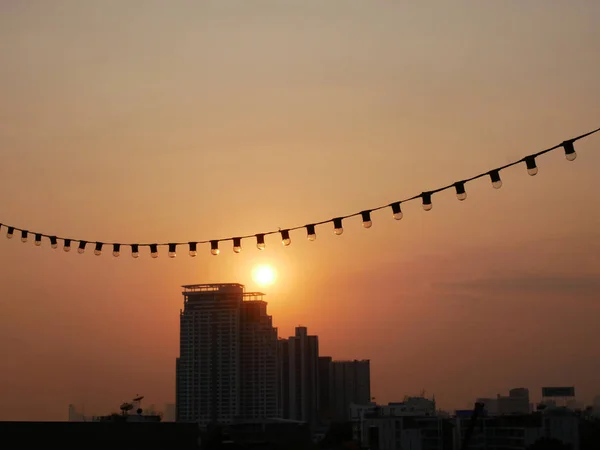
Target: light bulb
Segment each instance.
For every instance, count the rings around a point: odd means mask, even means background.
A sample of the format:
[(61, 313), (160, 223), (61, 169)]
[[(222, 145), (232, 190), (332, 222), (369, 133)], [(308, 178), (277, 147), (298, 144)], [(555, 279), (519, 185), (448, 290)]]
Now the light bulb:
[(335, 218), (334, 220), (333, 218), (334, 230), (334, 234), (339, 235), (343, 234), (342, 218)]
[(157, 244), (150, 244), (149, 247), (150, 247), (151, 257), (155, 259), (159, 257), (158, 256)]
[(194, 257), (197, 256), (197, 243), (195, 242), (189, 242), (189, 255), (190, 257)]
[(498, 189), (502, 188), (502, 179), (501, 181), (499, 170), (493, 170), (489, 172), (489, 173), (493, 188)]
[(172, 243), (171, 242), (168, 246), (169, 248), (168, 252), (168, 256), (171, 258), (175, 258), (176, 256), (176, 244)]
[(529, 156), (524, 159), (526, 164), (528, 174), (531, 176), (535, 176), (538, 172), (538, 169), (536, 165), (535, 157), (533, 156)]
[(265, 242), (265, 238), (264, 234), (258, 234), (256, 235), (257, 243), (257, 248), (260, 250), (264, 250), (266, 246)]
[(310, 241), (315, 241), (316, 239), (315, 225), (311, 224), (306, 226), (307, 232), (307, 239)]
[(239, 238), (233, 238), (233, 251), (236, 253), (240, 253), (242, 249), (241, 246), (241, 238), (237, 237)]
[(71, 248), (71, 240), (69, 239), (65, 239), (64, 242), (64, 246), (63, 248), (64, 252), (70, 252)]
[(365, 211), (361, 212), (361, 214), (362, 219), (364, 228), (370, 228), (372, 225), (372, 223), (370, 215), (370, 211)]
[(6, 236), (8, 239), (12, 239), (14, 232), (14, 227), (8, 227)]
[(465, 183), (461, 181), (462, 182), (457, 182), (454, 184), (456, 191), (456, 195), (458, 199), (458, 200), (463, 201), (467, 198), (467, 194), (465, 188)]
[(429, 192), (424, 192), (421, 194), (422, 200), (422, 206), (425, 211), (430, 211), (432, 208), (431, 193)]
[(58, 246), (57, 240), (56, 236), (52, 236), (48, 239), (50, 239), (51, 247), (52, 249), (56, 249)]
[(79, 254), (83, 254), (85, 251), (85, 247), (87, 242), (85, 241), (80, 241), (78, 248), (78, 250), (77, 250)]
[(41, 246), (42, 241), (41, 243), (42, 235), (40, 234), (36, 234), (34, 244), (37, 246)]
[(24, 230), (22, 230), (21, 233), (21, 241), (22, 243), (26, 243), (28, 239), (28, 231)]
[(289, 246), (291, 243), (291, 239), (289, 235), (289, 230), (283, 230), (279, 233), (281, 233), (282, 243), (283, 246)]
[(133, 244), (131, 245), (132, 253), (132, 257), (134, 258), (138, 258), (139, 256), (139, 244)]
[(120, 255), (120, 250), (121, 244), (116, 243), (114, 244), (113, 245), (113, 251), (112, 253), (114, 257), (119, 257)]
[(393, 217), (396, 220), (400, 220), (403, 218), (403, 214), (401, 208), (400, 202), (395, 202), (390, 205), (392, 209)]
[(573, 141), (566, 141), (562, 143), (565, 151), (565, 156), (568, 161), (572, 161), (576, 159), (577, 155), (575, 150)]
[(218, 240), (214, 240), (212, 241), (211, 242), (211, 254), (215, 256), (219, 254), (220, 252), (219, 248), (218, 247)]
[(99, 242), (96, 242), (95, 248), (94, 250), (94, 254), (95, 256), (99, 256), (103, 253), (102, 252), (103, 243)]

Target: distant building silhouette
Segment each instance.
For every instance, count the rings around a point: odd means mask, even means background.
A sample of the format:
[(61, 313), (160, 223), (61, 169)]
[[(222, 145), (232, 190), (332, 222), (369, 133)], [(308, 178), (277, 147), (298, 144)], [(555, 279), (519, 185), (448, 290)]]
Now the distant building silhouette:
[(280, 408), (283, 418), (307, 422), (312, 426), (318, 422), (319, 399), (319, 360), (318, 337), (309, 335), (306, 327), (296, 327), (295, 336), (279, 340)]
[(242, 419), (255, 419), (277, 416), (277, 331), (272, 325), (272, 318), (267, 315), (262, 293), (245, 293), (243, 284), (204, 284), (183, 286), (184, 307), (180, 314), (180, 355), (176, 362), (176, 421), (191, 422), (229, 424)]
[(332, 379), (331, 387), (332, 391), (331, 399), (332, 403), (333, 420), (339, 422), (350, 420), (350, 404), (367, 404), (371, 401), (370, 378), (370, 360), (354, 360), (352, 361), (332, 361), (332, 369), (331, 373)]

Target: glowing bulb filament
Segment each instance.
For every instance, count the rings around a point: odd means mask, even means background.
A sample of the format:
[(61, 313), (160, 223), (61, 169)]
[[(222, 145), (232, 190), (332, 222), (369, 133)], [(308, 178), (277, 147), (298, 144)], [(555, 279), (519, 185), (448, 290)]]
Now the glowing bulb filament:
[(370, 211), (365, 211), (361, 212), (361, 215), (363, 223), (363, 227), (368, 229), (369, 228), (372, 226), (371, 213)]

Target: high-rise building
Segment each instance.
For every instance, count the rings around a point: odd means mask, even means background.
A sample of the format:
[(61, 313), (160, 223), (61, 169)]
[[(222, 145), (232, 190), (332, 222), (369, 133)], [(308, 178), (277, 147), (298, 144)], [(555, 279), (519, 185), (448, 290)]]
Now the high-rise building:
[(333, 406), (334, 402), (333, 397), (334, 392), (333, 387), (333, 371), (332, 358), (327, 356), (319, 356), (319, 420), (321, 424), (330, 424), (333, 418)]
[(339, 422), (348, 421), (350, 417), (350, 405), (353, 404), (365, 405), (371, 402), (370, 379), (370, 360), (354, 360), (352, 361), (332, 361), (331, 365), (332, 367), (331, 373), (332, 381), (330, 385), (333, 393), (330, 397), (332, 402), (333, 420)]
[(316, 424), (318, 420), (319, 398), (319, 372), (318, 337), (308, 335), (306, 327), (296, 327), (295, 336), (279, 341), (280, 377), (280, 407), (283, 418), (307, 422), (312, 425)]
[(243, 284), (204, 284), (183, 286), (184, 307), (180, 314), (180, 355), (176, 362), (176, 415), (178, 421), (228, 424), (240, 419), (272, 417), (277, 416), (277, 331), (272, 326), (271, 317), (267, 315), (262, 293), (245, 293)]

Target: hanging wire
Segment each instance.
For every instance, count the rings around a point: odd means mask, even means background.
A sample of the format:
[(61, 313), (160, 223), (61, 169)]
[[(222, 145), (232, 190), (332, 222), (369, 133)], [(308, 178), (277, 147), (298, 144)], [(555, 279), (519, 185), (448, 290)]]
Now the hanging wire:
[(306, 229), (308, 240), (316, 240), (315, 227), (333, 222), (335, 234), (339, 235), (343, 233), (342, 222), (346, 219), (358, 216), (362, 217), (364, 227), (368, 229), (371, 225), (371, 213), (391, 207), (393, 217), (399, 221), (403, 216), (401, 208), (401, 204), (421, 198), (423, 208), (428, 212), (432, 207), (432, 195), (450, 189), (455, 189), (458, 200), (464, 200), (466, 196), (465, 184), (480, 178), (489, 177), (494, 188), (498, 189), (503, 185), (500, 176), (501, 171), (516, 165), (525, 163), (529, 175), (533, 176), (538, 173), (536, 159), (540, 156), (560, 148), (564, 148), (566, 160), (573, 161), (576, 157), (574, 143), (600, 131), (600, 127), (584, 134), (567, 140), (550, 148), (526, 156), (518, 160), (459, 181), (400, 200), (346, 215), (298, 226), (233, 237), (195, 241), (156, 243), (140, 243), (122, 244), (118, 242), (105, 242), (97, 240), (68, 238), (37, 232), (31, 232), (26, 229), (0, 223), (0, 228), (7, 227), (7, 237), (11, 238), (15, 232), (21, 232), (21, 242), (26, 242), (29, 234), (35, 235), (35, 245), (39, 246), (43, 237), (49, 239), (52, 248), (58, 248), (58, 240), (63, 241), (65, 251), (69, 251), (72, 243), (78, 243), (78, 250), (82, 254), (87, 243), (95, 243), (94, 255), (101, 255), (103, 245), (113, 246), (113, 256), (118, 256), (122, 245), (131, 247), (133, 257), (137, 258), (139, 254), (139, 247), (150, 247), (151, 256), (155, 259), (158, 255), (158, 247), (169, 247), (169, 256), (174, 257), (178, 246), (189, 245), (189, 256), (197, 256), (197, 244), (210, 244), (213, 256), (219, 254), (219, 242), (232, 241), (235, 253), (241, 252), (241, 240), (251, 238), (256, 239), (258, 249), (265, 249), (265, 235), (281, 234), (283, 244), (288, 246), (291, 241), (289, 232), (301, 229)]

